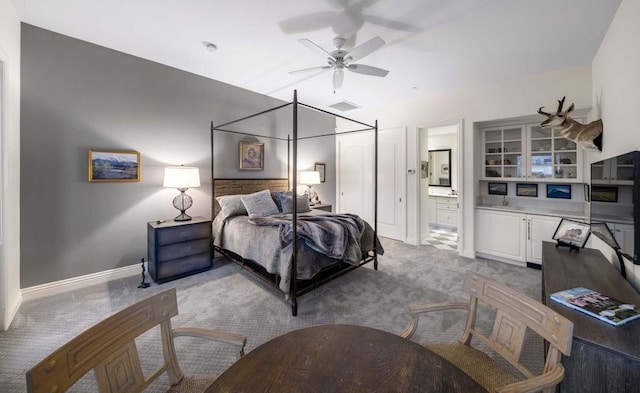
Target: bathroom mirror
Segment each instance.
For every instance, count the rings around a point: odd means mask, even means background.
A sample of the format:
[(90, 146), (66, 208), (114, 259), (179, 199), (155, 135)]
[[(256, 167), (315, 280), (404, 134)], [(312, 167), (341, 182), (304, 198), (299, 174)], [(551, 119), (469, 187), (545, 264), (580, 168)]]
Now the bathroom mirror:
[(442, 149), (440, 150), (429, 150), (429, 186), (451, 187), (451, 149)]

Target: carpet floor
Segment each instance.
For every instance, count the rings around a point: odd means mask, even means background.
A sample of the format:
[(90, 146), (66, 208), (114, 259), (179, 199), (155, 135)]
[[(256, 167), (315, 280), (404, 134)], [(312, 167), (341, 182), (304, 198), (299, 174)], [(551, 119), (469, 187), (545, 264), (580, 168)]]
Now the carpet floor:
[[(292, 317), (290, 308), (279, 291), (269, 286), (220, 256), (214, 260), (214, 268), (206, 272), (158, 285), (154, 283), (148, 289), (138, 289), (139, 277), (132, 277), (25, 302), (21, 306), (9, 330), (0, 333), (0, 392), (26, 392), (25, 372), (61, 345), (95, 323), (137, 301), (170, 287), (177, 287), (179, 315), (172, 320), (174, 327), (192, 326), (232, 331), (248, 336), (247, 352), (283, 333), (310, 326), (335, 323), (367, 326), (399, 334), (410, 321), (405, 307), (410, 304), (468, 300), (462, 290), (462, 278), (465, 270), (471, 270), (505, 283), (534, 299), (540, 300), (541, 271), (482, 259), (469, 259), (458, 256), (455, 251), (441, 250), (431, 246), (415, 246), (382, 238), (386, 254), (379, 257), (379, 271), (374, 271), (372, 265), (357, 269), (298, 299), (298, 317)], [(186, 375), (219, 374), (234, 362), (233, 348), (213, 344), (209, 347), (192, 338), (181, 338), (176, 340), (178, 358)], [(418, 342), (454, 340), (462, 333), (464, 312), (452, 312), (422, 320), (414, 339)], [(137, 341), (146, 369), (151, 370), (162, 357), (160, 348), (155, 342), (159, 332), (152, 330)], [(533, 370), (541, 370), (543, 363), (542, 342), (531, 338), (525, 345), (523, 359)], [(96, 392), (90, 373), (75, 386), (73, 392)], [(162, 380), (149, 388), (149, 392), (166, 391), (166, 380)], [(490, 324), (488, 316), (483, 316), (478, 325)]]

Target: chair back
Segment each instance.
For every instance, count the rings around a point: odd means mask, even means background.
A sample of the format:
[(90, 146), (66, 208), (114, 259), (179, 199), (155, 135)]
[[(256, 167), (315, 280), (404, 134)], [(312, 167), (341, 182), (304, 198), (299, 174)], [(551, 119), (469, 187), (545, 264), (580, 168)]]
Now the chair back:
[[(99, 392), (141, 392), (154, 380), (167, 371), (173, 384), (182, 379), (182, 373), (178, 365), (174, 348), (170, 320), (174, 316), (178, 314), (176, 294), (175, 288), (171, 288), (141, 301), (117, 313), (88, 329), (55, 351), (26, 373), (28, 392), (59, 393), (64, 392), (93, 368)], [(160, 327), (164, 358), (164, 364), (150, 376), (144, 376), (135, 342), (136, 337), (159, 325)]]
[[(562, 354), (570, 355), (573, 332), (573, 323), (541, 303), (521, 294), (505, 285), (472, 272), (467, 271), (463, 288), (469, 293), (470, 299), (468, 318), (464, 332), (460, 340), (464, 344), (469, 345), (473, 335), (500, 355), (521, 372), (528, 378), (536, 376), (526, 367), (519, 360), (522, 350), (526, 332), (528, 328), (539, 335), (549, 344), (544, 347), (548, 348), (545, 365), (543, 372), (549, 372), (559, 364)], [(496, 315), (490, 335), (486, 335), (476, 329), (475, 322), (479, 303), (485, 303), (496, 309)]]

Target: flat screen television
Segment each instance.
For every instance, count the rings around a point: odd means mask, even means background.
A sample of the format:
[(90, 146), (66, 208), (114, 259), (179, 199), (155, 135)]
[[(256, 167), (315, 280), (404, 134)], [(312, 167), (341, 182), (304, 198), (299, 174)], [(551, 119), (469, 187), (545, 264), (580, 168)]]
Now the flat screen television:
[(590, 223), (605, 223), (613, 235), (613, 238), (607, 235), (605, 230), (600, 231), (592, 230), (592, 233), (614, 249), (618, 248), (631, 259), (634, 264), (640, 264), (638, 253), (640, 249), (640, 151), (633, 151), (591, 164)]

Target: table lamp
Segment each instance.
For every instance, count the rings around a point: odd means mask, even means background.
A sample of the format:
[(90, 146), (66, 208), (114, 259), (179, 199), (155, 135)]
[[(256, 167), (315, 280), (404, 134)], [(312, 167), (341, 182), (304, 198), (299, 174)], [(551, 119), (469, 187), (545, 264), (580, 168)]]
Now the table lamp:
[(308, 186), (308, 192), (307, 190), (310, 205), (315, 205), (314, 201), (318, 201), (319, 204), (319, 199), (316, 192), (312, 189), (312, 185), (316, 185), (321, 183), (320, 178), (320, 171), (302, 171), (300, 174), (299, 184), (306, 185)]
[(173, 219), (176, 221), (187, 221), (193, 218), (184, 212), (192, 206), (193, 201), (191, 197), (184, 192), (189, 188), (201, 186), (200, 185), (199, 169), (197, 167), (175, 166), (165, 167), (163, 187), (177, 188), (180, 192), (173, 200), (173, 206), (181, 212), (181, 213)]

